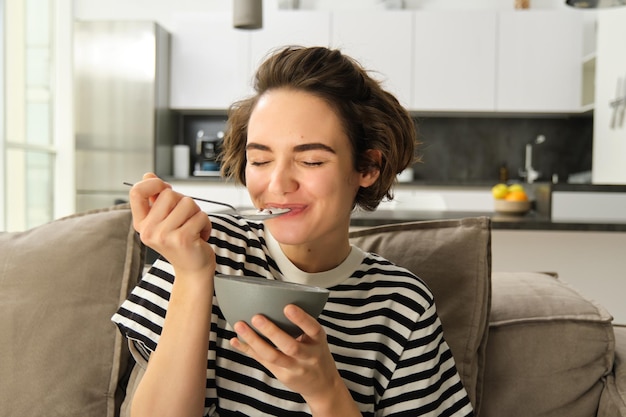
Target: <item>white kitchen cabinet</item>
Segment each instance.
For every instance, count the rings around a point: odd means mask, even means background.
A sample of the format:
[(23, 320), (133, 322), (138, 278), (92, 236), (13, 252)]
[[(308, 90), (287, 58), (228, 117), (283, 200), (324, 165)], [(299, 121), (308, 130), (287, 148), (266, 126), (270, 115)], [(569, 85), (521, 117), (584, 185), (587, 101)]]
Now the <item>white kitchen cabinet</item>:
[(583, 14), (579, 11), (526, 10), (524, 11), (504, 11), (499, 13), (498, 30), (496, 109), (501, 112), (568, 113), (582, 111)]
[[(456, 112), (507, 113), (577, 113), (584, 110), (583, 103), (588, 104), (590, 93), (583, 89), (583, 63), (584, 27), (583, 13), (575, 10), (473, 11), (394, 10), (360, 11), (343, 10), (327, 11), (305, 10), (286, 10), (265, 8), (264, 29), (245, 31), (232, 28), (232, 15), (227, 12), (178, 14), (173, 18), (170, 107), (182, 110), (211, 110), (224, 111), (234, 101), (250, 94), (254, 70), (272, 49), (289, 44), (330, 46), (340, 49), (360, 62), (410, 110), (420, 112), (452, 113)], [(588, 98), (583, 101), (583, 90)]]
[(261, 62), (267, 57), (268, 53), (277, 48), (288, 45), (315, 46), (330, 46), (330, 13), (318, 11), (266, 9), (264, 17), (264, 27), (257, 31), (251, 32), (251, 75), (255, 72)]
[(342, 11), (332, 12), (332, 22), (331, 43), (333, 47), (338, 48), (361, 63), (367, 70), (371, 70), (370, 75), (382, 82), (384, 88), (393, 93), (403, 105), (410, 107), (411, 102), (412, 68), (412, 31), (413, 13), (401, 10), (367, 11)]
[(415, 13), (413, 55), (413, 96), (411, 106), (412, 110), (422, 111), (495, 111), (496, 48), (497, 13), (490, 11), (469, 11), (457, 12), (435, 11), (420, 11)]
[(246, 95), (249, 91), (251, 83), (250, 70), (250, 35), (248, 31), (237, 30), (232, 27), (232, 14), (227, 12), (180, 14), (174, 17), (174, 29), (172, 35), (171, 58), (170, 105), (172, 109), (194, 110), (226, 110), (232, 102)]
[(597, 57), (595, 77), (594, 136), (593, 142), (592, 182), (596, 184), (626, 184), (626, 56), (625, 49), (626, 29), (626, 7), (602, 10), (598, 15)]

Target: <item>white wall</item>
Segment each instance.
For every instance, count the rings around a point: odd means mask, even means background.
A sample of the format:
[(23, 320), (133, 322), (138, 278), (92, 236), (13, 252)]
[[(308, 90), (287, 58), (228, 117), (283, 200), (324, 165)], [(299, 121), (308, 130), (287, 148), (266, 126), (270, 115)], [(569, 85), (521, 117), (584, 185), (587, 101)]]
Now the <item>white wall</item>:
[[(596, 73), (594, 123), (594, 138), (592, 170), (592, 182), (600, 184), (626, 184), (626, 49), (625, 45), (626, 33), (626, 7), (621, 7), (598, 12), (598, 21)], [(615, 110), (609, 103), (620, 96), (624, 102)]]

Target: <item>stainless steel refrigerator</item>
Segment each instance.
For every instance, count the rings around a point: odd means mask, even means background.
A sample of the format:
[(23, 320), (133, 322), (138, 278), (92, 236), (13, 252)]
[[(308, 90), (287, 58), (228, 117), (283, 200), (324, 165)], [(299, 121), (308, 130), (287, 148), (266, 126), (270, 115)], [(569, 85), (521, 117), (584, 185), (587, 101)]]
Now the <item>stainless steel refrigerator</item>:
[(109, 206), (128, 199), (128, 187), (123, 185), (123, 181), (132, 182), (138, 181), (145, 172), (152, 171), (161, 176), (171, 175), (171, 152), (174, 141), (174, 116), (169, 109), (169, 61), (170, 35), (155, 22), (120, 21), (78, 21), (74, 27), (74, 58), (76, 197), (76, 210), (82, 211)]

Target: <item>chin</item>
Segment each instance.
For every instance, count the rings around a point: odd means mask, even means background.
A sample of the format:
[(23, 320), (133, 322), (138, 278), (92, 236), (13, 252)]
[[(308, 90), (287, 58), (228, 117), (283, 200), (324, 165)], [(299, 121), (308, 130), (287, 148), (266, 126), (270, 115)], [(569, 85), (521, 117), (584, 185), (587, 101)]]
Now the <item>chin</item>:
[(308, 228), (305, 230), (295, 225), (289, 225), (283, 224), (281, 225), (279, 221), (273, 222), (279, 219), (274, 219), (265, 222), (272, 235), (279, 243), (286, 245), (299, 245), (307, 243), (311, 238), (312, 231)]

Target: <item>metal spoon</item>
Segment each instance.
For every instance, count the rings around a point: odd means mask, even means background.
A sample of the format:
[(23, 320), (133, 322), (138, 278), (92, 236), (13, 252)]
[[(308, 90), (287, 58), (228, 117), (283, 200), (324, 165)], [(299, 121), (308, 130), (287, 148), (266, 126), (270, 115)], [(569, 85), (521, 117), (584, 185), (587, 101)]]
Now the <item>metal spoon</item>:
[[(288, 208), (273, 208), (258, 209), (240, 210), (233, 206), (227, 203), (190, 196), (188, 197), (194, 200), (224, 206), (232, 210), (236, 214), (248, 220), (267, 220), (287, 213), (292, 210)], [(133, 186), (132, 183), (125, 182), (122, 184), (129, 186)]]

